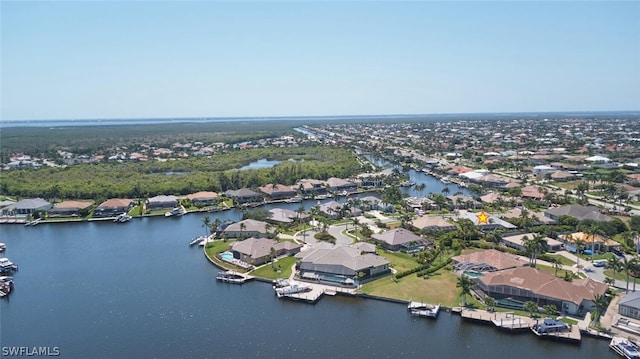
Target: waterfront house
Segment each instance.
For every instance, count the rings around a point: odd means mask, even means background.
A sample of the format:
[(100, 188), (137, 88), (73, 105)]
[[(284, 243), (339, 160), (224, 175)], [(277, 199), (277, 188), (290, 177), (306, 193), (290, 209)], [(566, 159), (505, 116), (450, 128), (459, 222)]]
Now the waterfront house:
[(7, 206), (2, 209), (2, 214), (13, 215), (29, 215), (37, 211), (47, 211), (52, 208), (52, 204), (41, 198), (35, 198), (31, 199), (25, 199), (17, 202), (13, 204)]
[(357, 183), (342, 179), (333, 177), (326, 180), (327, 185), (331, 191), (340, 193), (341, 192), (345, 192), (349, 193), (357, 191)]
[(381, 199), (378, 198), (374, 196), (368, 196), (360, 198), (360, 199), (358, 208), (363, 211), (376, 210), (382, 210), (383, 208)]
[(493, 249), (489, 249), (456, 256), (452, 258), (453, 270), (460, 271), (490, 272), (519, 267), (529, 264), (528, 261), (520, 259), (520, 257)]
[(577, 279), (569, 282), (546, 271), (542, 271), (528, 266), (524, 266), (500, 271), (486, 273), (482, 276), (473, 279), (476, 289), (483, 294), (498, 300), (509, 298), (520, 301), (532, 301), (541, 307), (545, 305), (554, 305), (564, 314), (580, 316), (595, 309), (594, 295), (604, 295), (608, 287), (606, 284), (594, 280), (588, 277)]
[(308, 197), (325, 194), (326, 192), (325, 182), (315, 179), (303, 179), (299, 181), (294, 186), (303, 196)]
[(84, 212), (84, 215), (88, 214), (88, 210), (93, 204), (93, 202), (83, 201), (64, 201), (56, 204), (48, 212), (48, 216), (53, 217), (81, 216), (81, 211)]
[(295, 211), (287, 209), (278, 208), (274, 208), (269, 210), (270, 216), (266, 221), (282, 224), (286, 224), (295, 222), (301, 220), (305, 220), (310, 216), (306, 213), (299, 213)]
[(296, 195), (296, 191), (291, 188), (291, 187), (280, 184), (268, 184), (259, 188), (260, 193), (261, 192), (271, 200), (278, 200), (290, 198), (294, 197)]
[(576, 251), (576, 241), (580, 240), (584, 243), (583, 247), (590, 250), (592, 249), (596, 252), (604, 251), (605, 252), (619, 251), (621, 246), (618, 242), (612, 240), (599, 235), (593, 235), (583, 232), (575, 232), (573, 233), (565, 234), (558, 236), (564, 244), (568, 251), (575, 253)]
[(264, 222), (251, 219), (247, 219), (228, 225), (222, 232), (222, 236), (225, 238), (237, 238), (260, 237), (269, 237), (269, 232), (270, 224)]
[(148, 198), (146, 202), (146, 209), (150, 211), (153, 210), (165, 209), (174, 208), (179, 205), (179, 200), (177, 196), (171, 195), (159, 195), (154, 197)]
[[(541, 212), (533, 212), (527, 210), (524, 214), (530, 221), (530, 225), (552, 225), (557, 223), (556, 221), (546, 216)], [(518, 207), (514, 207), (503, 213), (498, 216), (508, 221), (511, 219), (523, 219), (523, 208)]]
[[(505, 235), (502, 238), (501, 243), (507, 247), (523, 251), (525, 250), (525, 238), (531, 240), (537, 235), (534, 233), (523, 233), (519, 234), (515, 234)], [(553, 252), (557, 251), (562, 250), (564, 246), (562, 242), (545, 236), (542, 240), (545, 242), (547, 250)]]
[(447, 232), (452, 231), (456, 229), (456, 225), (447, 217), (438, 215), (436, 216), (421, 216), (413, 219), (410, 223), (413, 227), (421, 230), (423, 229), (435, 231), (443, 231)]
[(389, 261), (375, 254), (369, 253), (362, 253), (361, 249), (348, 246), (336, 246), (329, 248), (314, 248), (297, 254), (299, 269), (302, 277), (306, 273), (311, 273), (327, 275), (336, 275), (348, 277), (364, 276), (364, 277), (382, 274), (389, 271)]
[(263, 198), (262, 194), (258, 193), (247, 188), (243, 188), (238, 190), (227, 190), (224, 195), (229, 198), (233, 199), (235, 204), (240, 204), (258, 202), (262, 202)]
[(296, 243), (287, 241), (279, 242), (271, 239), (260, 237), (252, 237), (245, 240), (232, 242), (229, 249), (233, 254), (234, 258), (253, 265), (255, 266), (263, 264), (283, 255), (294, 255), (299, 252), (302, 246)]
[(543, 213), (547, 216), (555, 220), (558, 220), (560, 216), (565, 215), (575, 218), (579, 220), (590, 219), (596, 221), (610, 221), (611, 217), (605, 215), (599, 212), (598, 208), (593, 206), (571, 205), (568, 205), (560, 207), (550, 208)]
[(389, 230), (382, 233), (372, 235), (371, 238), (385, 249), (393, 251), (408, 250), (408, 251), (421, 249), (431, 245), (430, 241), (426, 240), (410, 231), (403, 228), (397, 228), (395, 229)]
[(319, 206), (319, 212), (325, 216), (331, 219), (336, 219), (341, 218), (343, 205), (335, 201), (330, 201)]
[(134, 200), (129, 199), (113, 198), (99, 204), (94, 211), (94, 217), (105, 217), (117, 215), (123, 213), (128, 213), (135, 204)]
[(640, 320), (640, 291), (635, 292), (631, 292), (623, 296), (618, 305), (618, 314), (634, 319)]
[(215, 192), (207, 191), (202, 191), (187, 195), (186, 198), (190, 200), (193, 205), (199, 207), (211, 206), (217, 203), (219, 199), (219, 195)]

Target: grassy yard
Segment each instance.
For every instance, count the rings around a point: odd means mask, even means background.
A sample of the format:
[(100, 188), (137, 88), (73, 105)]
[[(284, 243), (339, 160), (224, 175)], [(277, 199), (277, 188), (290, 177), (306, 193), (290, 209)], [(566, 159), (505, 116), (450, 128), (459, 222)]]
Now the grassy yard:
[[(459, 290), (456, 286), (457, 277), (452, 272), (445, 270), (441, 270), (426, 278), (418, 277), (414, 274), (405, 277), (396, 282), (389, 276), (367, 283), (362, 286), (362, 292), (366, 294), (404, 300), (411, 300), (432, 303), (439, 303), (446, 306), (458, 306), (460, 302)], [(471, 296), (468, 296), (467, 301), (472, 304)]]
[(275, 271), (272, 265), (269, 263), (249, 273), (254, 276), (273, 280), (281, 278), (289, 278), (292, 272), (291, 268), (295, 263), (295, 257), (286, 257), (280, 259), (276, 261), (275, 266), (280, 268), (280, 272)]
[(572, 266), (576, 264), (577, 263), (565, 257), (560, 255), (556, 255), (548, 254), (549, 257), (557, 258), (563, 266)]
[(228, 250), (229, 248), (229, 243), (230, 242), (226, 241), (217, 240), (217, 241), (210, 242), (206, 244), (205, 248), (205, 252), (208, 257), (212, 260), (221, 265), (223, 265), (223, 263), (216, 258), (215, 257), (216, 254), (224, 252)]
[[(537, 264), (536, 269), (554, 274), (555, 276), (556, 271), (554, 267), (545, 265)], [(557, 274), (556, 276), (560, 278), (564, 278), (567, 272), (571, 275), (573, 275), (573, 272), (568, 270), (562, 269), (561, 268), (557, 270)]]
[(414, 258), (414, 257), (408, 254), (399, 252), (391, 252), (384, 250), (378, 250), (378, 254), (386, 259), (391, 262), (390, 266), (399, 272), (405, 271), (416, 267), (419, 265)]

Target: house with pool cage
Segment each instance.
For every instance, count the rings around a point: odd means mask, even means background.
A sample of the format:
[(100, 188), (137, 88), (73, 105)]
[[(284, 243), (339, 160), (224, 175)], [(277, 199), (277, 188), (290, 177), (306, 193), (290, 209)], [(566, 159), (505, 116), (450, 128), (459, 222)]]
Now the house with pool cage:
[(555, 305), (558, 311), (563, 314), (575, 316), (581, 316), (595, 309), (594, 296), (599, 295), (604, 295), (608, 287), (607, 285), (589, 278), (575, 279), (569, 282), (555, 276), (554, 274), (527, 266), (523, 266), (494, 272), (487, 272), (480, 276), (472, 278), (474, 292), (482, 297), (487, 296), (494, 298), (496, 305), (501, 306), (502, 303), (507, 303), (509, 308), (513, 308), (527, 301), (533, 301), (540, 307), (547, 305)]
[(347, 285), (354, 285), (356, 280), (360, 280), (379, 276), (390, 273), (389, 265), (389, 261), (375, 254), (368, 252), (354, 246), (321, 246), (323, 245), (296, 254), (300, 279), (304, 279), (327, 282), (332, 284)]

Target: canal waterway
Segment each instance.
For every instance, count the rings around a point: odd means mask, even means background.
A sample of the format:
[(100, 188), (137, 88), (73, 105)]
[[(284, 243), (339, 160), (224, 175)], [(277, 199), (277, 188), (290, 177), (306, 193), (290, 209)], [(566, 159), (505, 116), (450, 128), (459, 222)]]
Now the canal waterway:
[(223, 219), (239, 219), (240, 211), (228, 211), (215, 214), (189, 214), (179, 218), (143, 218), (120, 224), (105, 222), (43, 224), (32, 227), (17, 225), (0, 225), (0, 238), (8, 245), (4, 255), (18, 264), (20, 269), (15, 275), (15, 289), (8, 299), (0, 301), (0, 346), (58, 347), (63, 358), (342, 358), (515, 358), (615, 358), (604, 341), (584, 337), (581, 346), (543, 341), (530, 334), (513, 335), (497, 331), (491, 327), (464, 322), (457, 316), (442, 312), (436, 321), (409, 316), (404, 305), (375, 300), (346, 297), (324, 297), (315, 305), (276, 299), (269, 284), (254, 282), (238, 286), (216, 282), (217, 269), (204, 258), (201, 247), (188, 247), (189, 240), (204, 233), (202, 217), (206, 215)]

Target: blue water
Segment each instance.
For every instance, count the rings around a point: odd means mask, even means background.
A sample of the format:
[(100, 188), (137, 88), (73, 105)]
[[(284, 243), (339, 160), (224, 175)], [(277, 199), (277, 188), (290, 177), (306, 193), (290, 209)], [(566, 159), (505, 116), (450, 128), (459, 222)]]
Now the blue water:
[(225, 253), (221, 253), (220, 256), (222, 259), (228, 262), (232, 262), (233, 258), (233, 254), (229, 252), (223, 252)]
[(260, 159), (240, 168), (240, 170), (255, 169), (266, 168), (270, 168), (282, 162), (283, 161), (274, 160)]
[(239, 286), (216, 282), (215, 277), (218, 270), (205, 259), (201, 247), (188, 247), (189, 240), (202, 233), (202, 219), (205, 215), (222, 219), (239, 217), (240, 212), (229, 211), (213, 214), (188, 214), (174, 221), (163, 217), (136, 219), (124, 224), (105, 222), (43, 224), (33, 227), (17, 225), (0, 225), (0, 237), (8, 246), (4, 254), (21, 267), (15, 275), (15, 289), (8, 300), (0, 300), (0, 346), (58, 346), (62, 358), (365, 358), (512, 358), (517, 353), (518, 358), (615, 358), (605, 342), (586, 338), (580, 347), (543, 341), (532, 335), (509, 335), (486, 326), (463, 322), (459, 317), (443, 313), (433, 322), (410, 317), (405, 305), (341, 296), (323, 298), (315, 305), (277, 299), (269, 284), (254, 282)]

